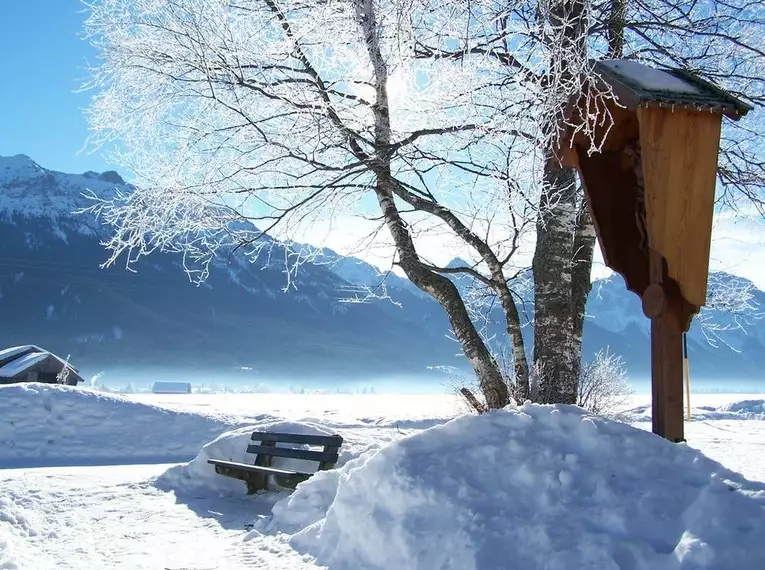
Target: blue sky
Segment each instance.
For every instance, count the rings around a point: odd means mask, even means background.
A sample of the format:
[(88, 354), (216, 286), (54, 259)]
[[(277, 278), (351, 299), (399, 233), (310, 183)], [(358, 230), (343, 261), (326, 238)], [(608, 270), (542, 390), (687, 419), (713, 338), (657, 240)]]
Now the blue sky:
[(86, 16), (83, 4), (78, 0), (0, 0), (0, 61), (2, 65), (2, 75), (0, 81), (0, 155), (26, 154), (45, 167), (66, 172), (101, 171), (114, 168), (98, 155), (80, 152), (88, 134), (86, 121), (82, 112), (90, 97), (90, 93), (75, 93), (87, 75), (85, 68), (88, 61), (94, 61), (94, 51), (81, 36), (82, 24)]

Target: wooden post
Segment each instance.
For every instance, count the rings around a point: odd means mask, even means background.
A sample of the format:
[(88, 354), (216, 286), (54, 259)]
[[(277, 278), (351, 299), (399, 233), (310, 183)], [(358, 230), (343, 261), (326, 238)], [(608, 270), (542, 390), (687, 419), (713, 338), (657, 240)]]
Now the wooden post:
[(683, 332), (678, 320), (671, 310), (667, 310), (661, 317), (652, 319), (651, 331), (652, 335), (651, 357), (652, 367), (653, 432), (673, 442), (684, 442), (683, 405), (682, 337)]
[(683, 328), (680, 316), (683, 304), (679, 293), (666, 285), (666, 266), (664, 258), (655, 250), (651, 249), (649, 256), (649, 267), (651, 284), (642, 295), (643, 311), (651, 320), (651, 360), (652, 382), (652, 432), (674, 442), (684, 441), (683, 406)]

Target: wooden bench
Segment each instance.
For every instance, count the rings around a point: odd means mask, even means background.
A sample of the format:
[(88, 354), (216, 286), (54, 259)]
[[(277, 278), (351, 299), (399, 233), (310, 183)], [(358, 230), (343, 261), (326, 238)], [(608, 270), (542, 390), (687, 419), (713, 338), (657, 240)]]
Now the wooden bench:
[[(248, 494), (267, 489), (269, 476), (274, 476), (278, 485), (294, 489), (297, 484), (310, 478), (314, 473), (271, 467), (273, 457), (279, 457), (319, 462), (318, 471), (332, 469), (338, 461), (338, 453), (344, 439), (338, 435), (324, 436), (262, 432), (255, 431), (251, 436), (251, 441), (260, 443), (247, 445), (247, 453), (258, 455), (253, 465), (216, 459), (208, 459), (208, 463), (214, 465), (216, 473), (245, 481)], [(282, 447), (276, 447), (277, 443), (297, 444), (317, 447), (322, 445), (324, 450), (320, 451)]]

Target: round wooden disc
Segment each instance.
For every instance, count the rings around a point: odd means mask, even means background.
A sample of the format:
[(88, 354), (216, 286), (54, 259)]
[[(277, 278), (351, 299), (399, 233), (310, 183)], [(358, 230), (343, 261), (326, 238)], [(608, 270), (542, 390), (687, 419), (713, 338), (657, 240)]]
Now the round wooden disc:
[(656, 282), (647, 287), (642, 296), (642, 308), (645, 315), (650, 318), (657, 318), (663, 315), (666, 309), (667, 303), (666, 295), (662, 286)]

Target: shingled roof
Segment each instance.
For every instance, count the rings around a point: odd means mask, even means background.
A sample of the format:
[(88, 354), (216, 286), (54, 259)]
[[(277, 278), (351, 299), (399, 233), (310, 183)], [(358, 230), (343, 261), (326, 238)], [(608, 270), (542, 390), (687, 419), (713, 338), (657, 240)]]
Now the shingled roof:
[(659, 105), (720, 112), (732, 119), (737, 120), (751, 111), (753, 107), (713, 84), (685, 70), (668, 68), (664, 69), (655, 68), (638, 62), (627, 60), (602, 60), (594, 64), (594, 72), (604, 84), (612, 88), (620, 103), (633, 110), (639, 106)]

